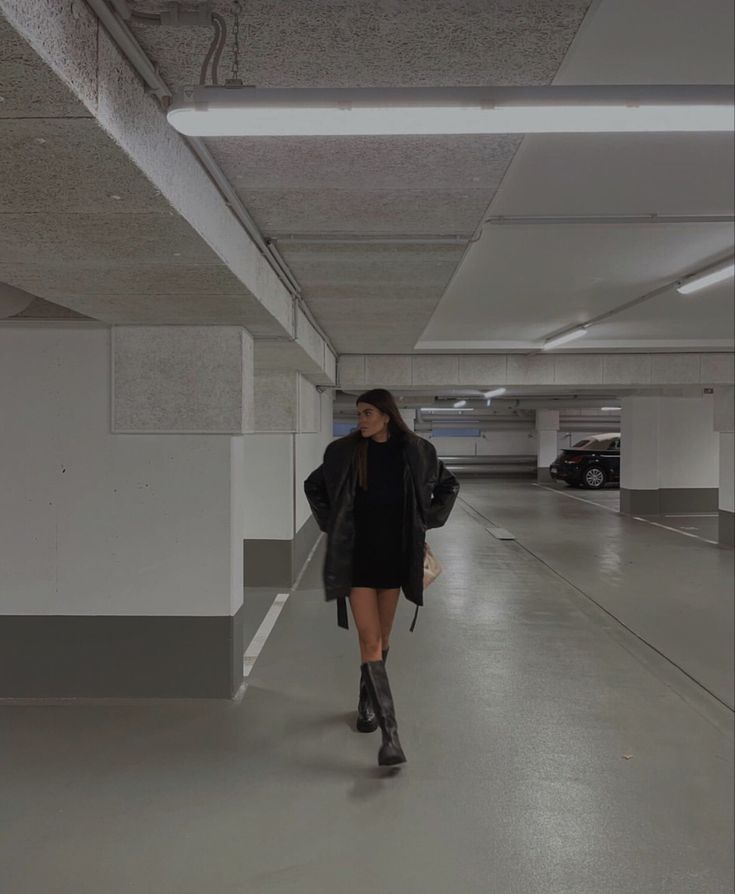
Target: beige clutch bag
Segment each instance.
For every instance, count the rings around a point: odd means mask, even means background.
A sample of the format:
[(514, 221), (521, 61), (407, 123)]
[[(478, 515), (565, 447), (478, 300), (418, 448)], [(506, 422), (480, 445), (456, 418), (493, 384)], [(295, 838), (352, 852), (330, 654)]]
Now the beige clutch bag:
[(426, 588), (441, 574), (443, 569), (441, 564), (427, 543), (425, 546), (425, 551), (423, 569), (424, 573), (423, 582), (423, 587)]

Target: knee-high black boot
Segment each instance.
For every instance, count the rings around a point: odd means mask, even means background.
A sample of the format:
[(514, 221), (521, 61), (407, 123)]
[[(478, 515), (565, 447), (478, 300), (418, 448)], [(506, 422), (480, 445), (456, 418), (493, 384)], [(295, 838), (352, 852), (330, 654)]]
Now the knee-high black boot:
[(370, 699), (375, 710), (382, 734), (382, 745), (379, 751), (378, 762), (380, 766), (391, 766), (407, 762), (399, 740), (394, 705), (384, 661), (382, 661), (367, 662), (362, 665), (363, 673)]
[[(378, 727), (378, 720), (369, 698), (367, 687), (364, 678), (364, 673), (361, 667), (361, 672), (357, 713), (356, 728), (358, 732), (367, 733), (374, 732)], [(384, 663), (387, 660), (388, 650), (383, 650), (382, 654)]]

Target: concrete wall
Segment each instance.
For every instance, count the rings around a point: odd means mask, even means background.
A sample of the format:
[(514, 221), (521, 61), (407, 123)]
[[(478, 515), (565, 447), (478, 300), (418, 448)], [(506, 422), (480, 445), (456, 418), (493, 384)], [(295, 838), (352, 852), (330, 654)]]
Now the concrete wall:
[(83, 697), (231, 697), (242, 681), (242, 625), (239, 619), (243, 598), (242, 533), (245, 509), (251, 497), (245, 484), (244, 436), (201, 434), (112, 434), (110, 330), (100, 327), (0, 326), (0, 697), (24, 698)]
[(109, 329), (0, 328), (0, 490), (3, 499), (0, 514), (0, 613), (46, 614), (229, 615), (242, 598), (230, 579), (230, 437), (209, 435), (112, 435), (110, 429)]
[(303, 481), (322, 461), (324, 450), (332, 437), (332, 412), (333, 396), (331, 392), (320, 393), (302, 376), (288, 395), (297, 397), (293, 418), (298, 421), (299, 432), (245, 434), (244, 473), (246, 491), (252, 498), (246, 501), (243, 526), (245, 586), (290, 587), (300, 571), (319, 534), (318, 529), (303, 491)]
[[(529, 430), (497, 431), (484, 433), (480, 438), (453, 438), (431, 437), (432, 442), (440, 455), (471, 456), (477, 455), (488, 456), (528, 456), (535, 455), (537, 450), (537, 437), (529, 422)], [(558, 446), (560, 450), (588, 437), (591, 433), (558, 431)]]

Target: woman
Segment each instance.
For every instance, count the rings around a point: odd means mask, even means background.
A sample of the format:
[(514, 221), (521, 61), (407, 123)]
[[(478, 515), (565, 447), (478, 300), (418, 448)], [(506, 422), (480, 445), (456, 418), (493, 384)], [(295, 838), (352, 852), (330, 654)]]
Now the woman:
[(426, 529), (444, 525), (450, 513), (460, 487), (455, 477), (440, 463), (432, 443), (415, 435), (404, 423), (392, 394), (382, 388), (366, 392), (357, 399), (358, 430), (328, 445), (322, 465), (310, 475), (303, 486), (320, 529), (328, 534), (324, 574), (326, 599), (338, 601), (338, 624), (348, 627), (345, 601), (348, 597), (357, 629), (362, 663), (357, 723), (359, 732), (372, 732), (380, 726), (383, 737), (378, 759), (380, 766), (398, 765), (406, 761), (398, 736), (393, 700), (385, 667), (394, 617), (401, 589), (417, 610), (423, 603), (423, 566)]

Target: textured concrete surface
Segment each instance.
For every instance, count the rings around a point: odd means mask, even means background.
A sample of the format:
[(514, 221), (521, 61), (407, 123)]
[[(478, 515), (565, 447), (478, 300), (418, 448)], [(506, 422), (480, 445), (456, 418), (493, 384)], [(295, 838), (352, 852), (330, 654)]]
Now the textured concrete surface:
[(305, 284), (305, 296), (311, 309), (339, 350), (348, 350), (358, 336), (366, 351), (382, 353), (387, 350), (402, 351), (411, 350), (419, 337), (464, 251), (464, 242), (457, 245), (305, 244), (296, 240), (279, 240), (279, 248), (291, 268), (298, 271), (300, 281)]
[(615, 386), (623, 388), (652, 386), (654, 362), (657, 370), (657, 386), (691, 385), (691, 363), (698, 364), (698, 385), (730, 384), (734, 379), (733, 355), (724, 353), (692, 355), (697, 359), (681, 365), (678, 354), (626, 354), (620, 353), (589, 356), (495, 354), (492, 358), (467, 355), (395, 355), (384, 358), (378, 355), (342, 355), (339, 361), (339, 383), (342, 388), (360, 387), (431, 386), (437, 389), (453, 384), (476, 388), (491, 385), (506, 386), (574, 386), (582, 389), (597, 386)]
[[(529, 553), (526, 542), (497, 542), (473, 516), (458, 507), (447, 527), (431, 535), (446, 570), (429, 592), (415, 635), (408, 634), (409, 606), (400, 607), (389, 664), (408, 765), (397, 774), (376, 768), (377, 737), (353, 733), (358, 657), (354, 634), (340, 631), (319, 587), (319, 556), (287, 604), (256, 665), (242, 703), (0, 708), (1, 860), (5, 893), (118, 894), (136, 888), (170, 894), (195, 894), (214, 889), (225, 894), (320, 894), (337, 891), (439, 894), (661, 894), (728, 894), (732, 889), (732, 714), (593, 604), (601, 578), (578, 579), (586, 564), (604, 567), (605, 557), (576, 550), (565, 555), (565, 574)], [(529, 524), (524, 536), (553, 537), (554, 522), (571, 523), (557, 495), (540, 515), (535, 488), (514, 486), (504, 506)], [(276, 594), (246, 591), (246, 643)], [(620, 541), (619, 586), (636, 591), (640, 568), (626, 564), (627, 543)], [(649, 607), (663, 617), (684, 591), (649, 590)], [(691, 564), (701, 564), (703, 553), (678, 534), (662, 532)], [(581, 532), (607, 513), (584, 505), (568, 531)], [(499, 495), (480, 484), (471, 502), (495, 501)], [(707, 648), (708, 642), (689, 632), (687, 650)]]
[(178, 432), (241, 433), (254, 430), (254, 383), (252, 338), (244, 329), (235, 327), (159, 327), (116, 327), (113, 331), (112, 353), (113, 373), (113, 430), (117, 432)]
[[(551, 6), (543, 0), (456, 0), (450, 3), (419, 0), (382, 0), (375, 4), (356, 4), (350, 0), (291, 0), (286, 9), (279, 0), (261, 0), (246, 8), (245, 16), (249, 39), (241, 60), (241, 75), (246, 83), (264, 87), (415, 86), (440, 84), (532, 85), (550, 83), (590, 4), (588, 0), (568, 0)], [(142, 21), (132, 25), (141, 42), (160, 63), (163, 76), (173, 85), (198, 84), (200, 65), (212, 36), (208, 29), (192, 29), (184, 33), (177, 29), (152, 27)], [(166, 0), (142, 0), (136, 4), (147, 11), (164, 8)], [(229, 0), (215, 0), (213, 6), (231, 23)], [(223, 76), (229, 71), (229, 60), (225, 54)]]
[[(294, 329), (292, 297), (226, 205), (220, 193), (182, 138), (168, 124), (162, 111), (83, 0), (53, 3), (48, 0), (1, 0), (2, 84), (9, 97), (0, 96), (0, 177), (7, 185), (0, 208), (5, 223), (0, 251), (0, 278), (83, 314), (111, 323), (211, 323), (245, 325), (256, 336), (289, 337)], [(301, 369), (312, 376), (316, 352), (324, 361), (324, 346), (318, 352), (309, 344)], [(113, 250), (112, 258), (99, 251), (100, 240)], [(208, 302), (193, 300), (192, 293), (207, 294)], [(319, 364), (317, 372), (320, 382), (329, 377)], [(298, 354), (302, 343), (291, 344), (291, 354)]]
[(259, 432), (294, 432), (298, 430), (298, 373), (291, 371), (255, 371), (255, 418), (254, 431)]
[[(545, 84), (551, 81), (588, 8), (590, 0), (571, 0), (553, 7), (538, 0), (446, 3), (384, 2), (366, 6), (340, 0), (289, 2), (287, 10), (273, 0), (266, 0), (246, 8), (247, 50), (242, 53), (241, 72), (246, 83), (262, 86), (397, 86), (487, 84)], [(468, 238), (475, 231), (521, 141), (516, 136), (460, 137), (435, 136), (430, 138), (280, 139), (210, 139), (206, 141), (260, 227), (270, 236), (297, 234), (457, 234)], [(313, 274), (310, 252), (284, 252), (312, 309), (340, 351), (410, 351), (429, 320), (463, 251), (457, 252), (449, 269), (425, 267), (422, 280), (430, 273), (430, 283), (412, 286), (409, 265), (395, 275), (390, 269), (394, 250), (385, 244), (372, 251), (370, 279), (383, 275), (379, 288), (367, 290), (363, 260), (351, 267), (349, 281), (337, 282), (347, 269), (339, 256), (319, 257), (320, 272)], [(196, 83), (210, 36), (206, 29), (177, 30), (135, 21), (132, 27), (171, 84)], [(231, 25), (230, 4), (220, 0), (215, 5)], [(161, 9), (163, 4), (152, 1), (145, 9)], [(391, 319), (389, 331), (375, 321)]]

